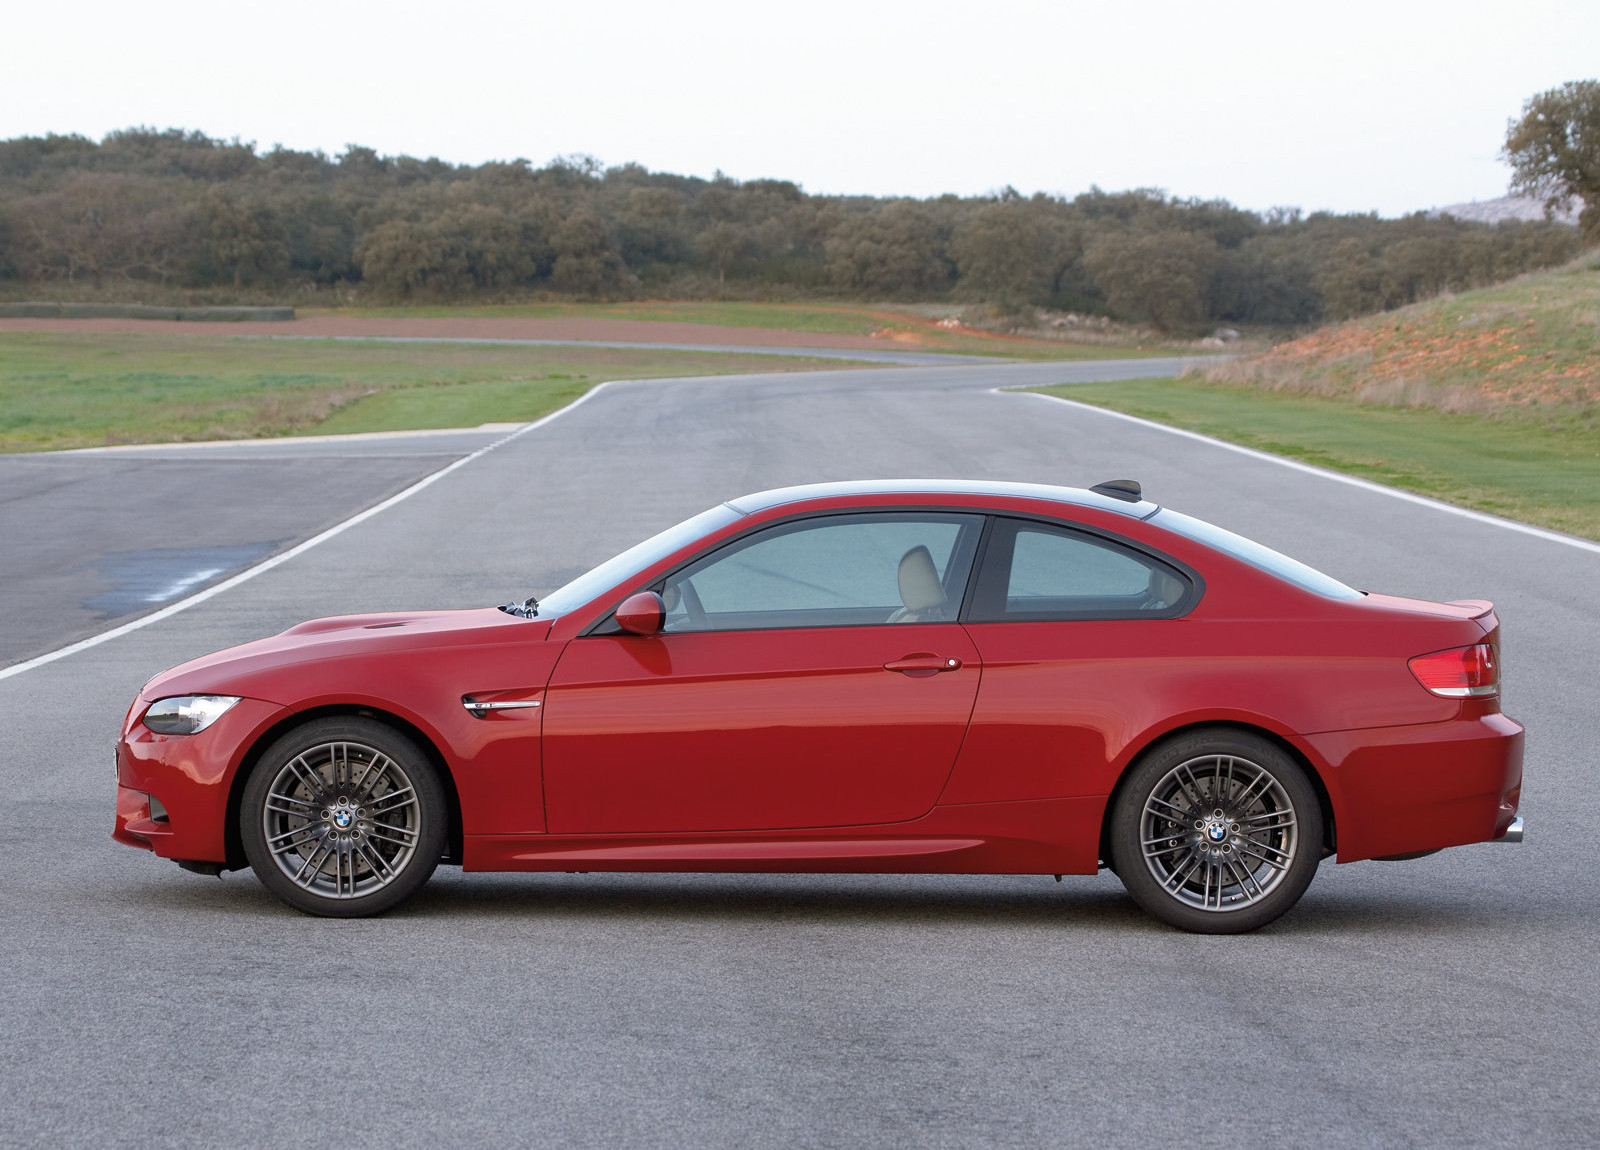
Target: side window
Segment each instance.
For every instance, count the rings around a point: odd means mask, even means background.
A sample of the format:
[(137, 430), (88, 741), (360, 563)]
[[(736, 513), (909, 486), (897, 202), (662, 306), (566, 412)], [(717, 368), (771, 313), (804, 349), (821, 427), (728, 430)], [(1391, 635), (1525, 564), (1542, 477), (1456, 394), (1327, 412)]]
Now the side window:
[(1019, 619), (1126, 618), (1175, 615), (1188, 605), (1192, 583), (1180, 571), (1153, 557), (1084, 532), (1029, 521), (998, 519), (979, 578), (978, 591), (971, 616), (974, 621), (999, 621)]
[(983, 521), (977, 514), (909, 513), (831, 515), (775, 525), (708, 555), (669, 577), (660, 588), (668, 610), (665, 629), (670, 632), (955, 621)]

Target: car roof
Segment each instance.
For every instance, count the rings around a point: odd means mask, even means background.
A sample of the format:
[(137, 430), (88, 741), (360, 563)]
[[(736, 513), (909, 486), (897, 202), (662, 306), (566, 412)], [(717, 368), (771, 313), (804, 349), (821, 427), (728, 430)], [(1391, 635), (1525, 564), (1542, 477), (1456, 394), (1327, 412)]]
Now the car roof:
[(1160, 508), (1158, 504), (1141, 499), (1134, 501), (1080, 488), (1029, 483), (971, 480), (864, 480), (809, 484), (773, 489), (744, 496), (728, 501), (727, 505), (744, 515), (796, 502), (851, 496), (868, 496), (953, 495), (1040, 500), (1105, 511), (1142, 520), (1154, 515)]

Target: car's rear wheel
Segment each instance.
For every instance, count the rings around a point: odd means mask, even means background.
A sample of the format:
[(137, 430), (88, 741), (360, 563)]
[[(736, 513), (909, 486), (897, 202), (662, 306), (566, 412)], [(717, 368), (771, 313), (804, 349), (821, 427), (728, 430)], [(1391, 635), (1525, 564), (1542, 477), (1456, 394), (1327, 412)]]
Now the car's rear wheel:
[(371, 719), (336, 717), (309, 722), (284, 735), (265, 752), (246, 784), (241, 800), (240, 827), (245, 853), (259, 879), (284, 902), (306, 913), (337, 917), (357, 917), (385, 912), (415, 892), (428, 880), (440, 860), (446, 841), (446, 800), (432, 763), (410, 738)]
[(1322, 852), (1323, 822), (1317, 796), (1303, 769), (1281, 747), (1246, 732), (1214, 729), (1185, 735), (1156, 747), (1135, 766), (1122, 789), (1112, 815), (1109, 838), (1115, 870), (1133, 899), (1154, 916), (1181, 929), (1206, 933), (1234, 933), (1255, 929), (1279, 917), (1296, 903), (1312, 881)]

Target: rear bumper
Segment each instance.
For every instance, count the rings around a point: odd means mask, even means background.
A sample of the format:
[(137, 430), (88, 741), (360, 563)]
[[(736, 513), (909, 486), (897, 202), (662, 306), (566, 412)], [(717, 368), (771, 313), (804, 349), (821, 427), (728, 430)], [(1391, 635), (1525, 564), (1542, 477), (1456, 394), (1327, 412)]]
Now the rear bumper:
[(1524, 729), (1509, 717), (1496, 713), (1430, 724), (1325, 733), (1306, 737), (1307, 745), (1328, 766), (1324, 778), (1334, 810), (1337, 833), (1337, 855), (1340, 862), (1432, 850), (1470, 843), (1509, 838), (1520, 802)]

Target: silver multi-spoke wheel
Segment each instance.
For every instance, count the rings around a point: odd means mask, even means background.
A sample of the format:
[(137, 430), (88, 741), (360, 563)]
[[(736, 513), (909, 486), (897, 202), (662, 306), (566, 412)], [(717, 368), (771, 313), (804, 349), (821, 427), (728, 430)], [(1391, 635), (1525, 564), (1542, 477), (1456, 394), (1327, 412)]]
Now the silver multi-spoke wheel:
[(1110, 860), (1133, 898), (1150, 913), (1173, 925), (1195, 931), (1226, 934), (1256, 928), (1280, 916), (1301, 897), (1313, 877), (1324, 847), (1322, 810), (1304, 769), (1281, 747), (1251, 732), (1211, 728), (1176, 737), (1148, 751), (1132, 768), (1120, 788), (1108, 828)]
[(1193, 758), (1174, 767), (1156, 783), (1145, 802), (1139, 828), (1143, 862), (1164, 891), (1186, 905), (1207, 911), (1231, 911), (1265, 899), (1285, 878), (1300, 846), (1295, 810), (1281, 783), (1257, 764), (1237, 756), (1216, 754)]
[(320, 744), (292, 758), (272, 780), (262, 812), (263, 832), (274, 863), (295, 885), (324, 897), (353, 899), (382, 887), (403, 873), (417, 847), (420, 817), (416, 790), (406, 772), (391, 758), (375, 748), (350, 741)]
[(310, 913), (341, 916), (372, 914), (389, 908), (422, 886), (437, 864), (443, 849), (445, 804), (434, 769), (414, 742), (393, 729), (370, 719), (316, 719), (286, 736), (267, 751), (248, 782), (241, 807), (241, 832), (247, 856), (260, 879), (283, 900)]

